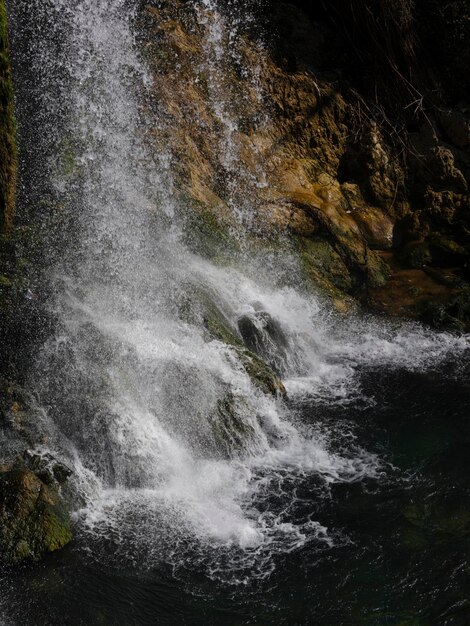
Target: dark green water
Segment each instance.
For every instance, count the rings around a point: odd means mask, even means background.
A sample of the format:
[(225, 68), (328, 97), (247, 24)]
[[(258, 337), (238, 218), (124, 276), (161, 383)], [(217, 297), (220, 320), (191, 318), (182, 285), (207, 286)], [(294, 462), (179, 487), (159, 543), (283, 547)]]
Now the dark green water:
[[(294, 523), (311, 517), (330, 529), (334, 545), (311, 541), (299, 549), (272, 557), (274, 570), (269, 577), (240, 587), (211, 580), (207, 575), (206, 562), (187, 550), (185, 562), (176, 568), (163, 563), (145, 572), (119, 560), (111, 543), (106, 549), (110, 558), (95, 560), (81, 540), (40, 564), (1, 574), (2, 606), (7, 624), (95, 626), (173, 625), (236, 626), (244, 624), (264, 625), (464, 626), (470, 624), (470, 462), (470, 387), (468, 363), (448, 363), (435, 372), (419, 373), (374, 370), (361, 372), (365, 399), (343, 408), (307, 403), (296, 408), (303, 421), (319, 423), (335, 432), (354, 432), (355, 443), (376, 454), (384, 461), (382, 476), (362, 482), (332, 485), (328, 493), (320, 492), (314, 477), (301, 477), (291, 487), (298, 492), (288, 514)], [(279, 494), (265, 505), (275, 509), (282, 505)], [(338, 438), (337, 447), (344, 446), (344, 439)]]

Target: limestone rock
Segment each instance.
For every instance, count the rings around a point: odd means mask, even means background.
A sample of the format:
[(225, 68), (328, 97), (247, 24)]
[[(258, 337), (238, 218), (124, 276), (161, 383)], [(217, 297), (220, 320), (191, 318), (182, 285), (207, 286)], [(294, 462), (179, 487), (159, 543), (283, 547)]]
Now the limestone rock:
[(394, 220), (385, 212), (379, 208), (368, 205), (365, 201), (358, 185), (350, 183), (344, 183), (341, 187), (342, 192), (350, 208), (351, 213), (358, 225), (368, 245), (372, 249), (386, 250), (392, 248), (393, 244), (393, 240)]

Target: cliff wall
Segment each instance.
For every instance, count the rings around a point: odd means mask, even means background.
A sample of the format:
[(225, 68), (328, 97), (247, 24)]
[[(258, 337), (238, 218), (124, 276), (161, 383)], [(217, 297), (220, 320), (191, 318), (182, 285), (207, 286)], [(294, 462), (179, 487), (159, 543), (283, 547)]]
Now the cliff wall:
[[(228, 41), (220, 40), (220, 54), (207, 44), (219, 18), (178, 0), (163, 3), (146, 3), (142, 14), (143, 50), (154, 76), (154, 98), (148, 103), (147, 114), (151, 116), (153, 107), (166, 110), (167, 125), (155, 124), (151, 140), (156, 153), (169, 147), (177, 169), (176, 188), (184, 206), (192, 206), (196, 216), (213, 219), (224, 233), (247, 229), (253, 238), (289, 247), (298, 257), (307, 281), (323, 290), (342, 311), (355, 304), (394, 315), (421, 319), (437, 327), (468, 328), (470, 311), (468, 263), (470, 247), (469, 173), (470, 155), (468, 106), (457, 83), (462, 72), (460, 54), (468, 37), (467, 3), (455, 2), (454, 13), (439, 17), (439, 6), (381, 1), (371, 14), (366, 3), (344, 2), (331, 7), (327, 4), (269, 2), (256, 12), (255, 20), (239, 20)], [(429, 38), (445, 16), (447, 27), (439, 42), (440, 52), (429, 57)], [(452, 63), (455, 82), (446, 70), (446, 58)]]

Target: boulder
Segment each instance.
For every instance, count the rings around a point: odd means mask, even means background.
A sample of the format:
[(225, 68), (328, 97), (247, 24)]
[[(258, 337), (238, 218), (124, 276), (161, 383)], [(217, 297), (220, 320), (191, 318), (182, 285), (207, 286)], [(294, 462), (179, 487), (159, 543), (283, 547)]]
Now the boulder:
[(14, 564), (26, 560), (37, 560), (47, 553), (55, 551), (63, 547), (71, 541), (72, 535), (70, 519), (67, 511), (56, 488), (46, 485), (35, 473), (28, 469), (22, 468), (0, 473), (0, 562)]
[(437, 233), (434, 233), (430, 238), (429, 248), (432, 256), (433, 264), (439, 267), (445, 267), (462, 266), (467, 261), (468, 257), (467, 251), (459, 244), (453, 240)]

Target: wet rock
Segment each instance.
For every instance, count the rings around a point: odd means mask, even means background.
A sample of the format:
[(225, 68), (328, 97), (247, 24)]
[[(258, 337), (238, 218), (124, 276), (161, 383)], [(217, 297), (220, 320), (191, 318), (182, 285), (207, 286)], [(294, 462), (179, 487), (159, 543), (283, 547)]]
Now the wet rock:
[(0, 460), (10, 466), (22, 455), (25, 449), (29, 449), (44, 444), (46, 438), (42, 412), (28, 393), (20, 386), (10, 381), (4, 379), (0, 377)]
[(233, 348), (245, 370), (254, 385), (269, 395), (285, 397), (286, 393), (285, 387), (279, 377), (264, 360), (246, 348), (241, 337), (236, 331), (228, 317), (214, 301), (210, 294), (200, 289), (195, 289), (193, 293), (193, 303), (185, 303), (185, 312), (187, 319), (194, 319), (194, 307), (198, 309), (209, 340), (218, 340)]
[(46, 452), (39, 452), (31, 450), (26, 450), (23, 455), (23, 459), (26, 466), (32, 471), (46, 484), (50, 486), (58, 484), (60, 485), (64, 484), (73, 472), (68, 466), (54, 458), (52, 455)]
[(257, 355), (267, 363), (276, 373), (281, 375), (286, 373), (289, 356), (288, 355), (289, 341), (280, 324), (267, 311), (258, 311), (249, 315), (244, 315), (238, 319), (238, 328), (246, 346), (249, 350)]
[(388, 265), (377, 251), (368, 249), (366, 271), (366, 284), (367, 288), (377, 288), (384, 287), (390, 279), (391, 275), (390, 269)]
[(470, 289), (467, 288), (453, 294), (444, 301), (430, 301), (423, 304), (421, 308), (421, 320), (435, 328), (453, 330), (459, 332), (468, 332), (470, 325)]
[(276, 374), (263, 360), (253, 353), (247, 350), (241, 349), (236, 349), (236, 352), (245, 370), (255, 386), (268, 395), (285, 398), (287, 394), (285, 387), (281, 380)]
[(343, 292), (347, 293), (351, 291), (352, 287), (352, 280), (349, 271), (342, 258), (334, 248), (332, 244), (318, 237), (313, 239), (301, 238), (298, 239), (299, 254), (302, 265), (308, 279), (313, 282), (323, 286), (326, 291), (334, 298), (340, 299)]
[(234, 451), (239, 451), (245, 448), (254, 435), (254, 428), (242, 417), (243, 413), (247, 411), (247, 406), (242, 406), (244, 403), (244, 399), (234, 395), (231, 391), (228, 391), (225, 396), (217, 401), (217, 409), (215, 417), (213, 421), (213, 433), (219, 448), (221, 444), (225, 448), (228, 459), (232, 456)]
[(69, 515), (56, 489), (47, 485), (29, 469), (16, 469), (0, 474), (0, 560), (6, 563), (18, 563), (25, 560), (37, 560), (47, 553), (55, 551), (63, 547), (72, 540), (72, 533)]

